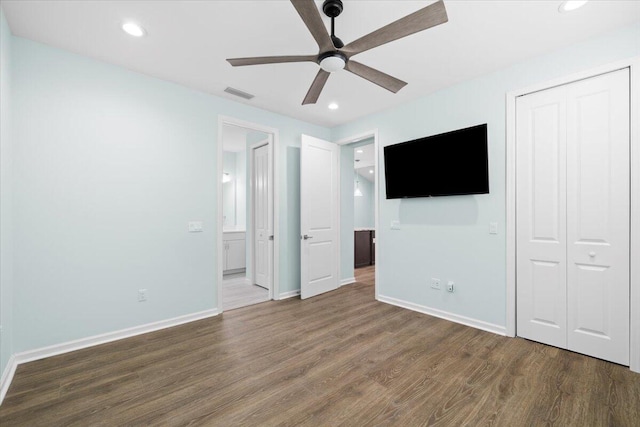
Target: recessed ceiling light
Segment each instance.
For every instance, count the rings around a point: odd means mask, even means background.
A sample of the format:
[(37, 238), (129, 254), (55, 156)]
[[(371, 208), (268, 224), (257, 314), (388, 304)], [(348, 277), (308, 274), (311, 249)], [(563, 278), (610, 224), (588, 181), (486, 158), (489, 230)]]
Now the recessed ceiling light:
[(334, 102), (335, 103), (330, 103), (328, 106), (329, 109), (334, 110), (338, 109), (339, 108), (338, 104)]
[(122, 24), (122, 26), (123, 31), (124, 31), (128, 34), (135, 37), (141, 37), (145, 35), (146, 31), (138, 24), (134, 22), (128, 21)]
[(559, 12), (562, 13), (572, 11), (577, 9), (585, 5), (588, 1), (589, 0), (567, 0), (562, 2), (559, 8)]
[(356, 153), (363, 153), (363, 150), (362, 149), (358, 149), (357, 151), (356, 149)]
[(371, 168), (369, 171), (370, 174), (373, 174), (374, 172)]

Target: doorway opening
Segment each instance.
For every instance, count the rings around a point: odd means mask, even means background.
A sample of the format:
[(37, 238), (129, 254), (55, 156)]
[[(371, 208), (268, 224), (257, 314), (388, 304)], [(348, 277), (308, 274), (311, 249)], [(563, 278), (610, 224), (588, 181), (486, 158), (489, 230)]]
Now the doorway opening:
[(276, 282), (275, 259), (276, 225), (274, 208), (275, 190), (274, 167), (277, 130), (229, 118), (219, 118), (219, 132), (218, 163), (220, 171), (218, 205), (218, 298), (220, 311), (243, 307), (271, 300), (277, 295)]
[(340, 205), (341, 271), (341, 286), (357, 282), (372, 286), (376, 300), (378, 296), (378, 272), (376, 268), (378, 259), (377, 240), (379, 197), (379, 184), (380, 170), (378, 164), (378, 144), (377, 129), (337, 142), (341, 147), (340, 157), (341, 191)]

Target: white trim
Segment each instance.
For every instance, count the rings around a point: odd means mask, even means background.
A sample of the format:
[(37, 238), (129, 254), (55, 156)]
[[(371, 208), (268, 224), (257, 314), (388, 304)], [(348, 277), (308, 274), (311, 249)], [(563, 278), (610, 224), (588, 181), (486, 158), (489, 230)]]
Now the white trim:
[(218, 130), (217, 149), (216, 153), (217, 157), (217, 169), (216, 173), (217, 191), (216, 213), (217, 221), (217, 271), (216, 284), (217, 282), (217, 303), (219, 312), (223, 313), (223, 294), (221, 285), (223, 272), (222, 247), (222, 232), (223, 228), (222, 217), (220, 210), (222, 205), (222, 183), (218, 174), (223, 168), (222, 160), (223, 154), (223, 125), (231, 125), (261, 132), (271, 134), (272, 150), (273, 178), (273, 232), (274, 236), (273, 253), (273, 265), (272, 288), (270, 291), (271, 298), (279, 294), (279, 270), (280, 248), (279, 203), (280, 198), (279, 191), (279, 154), (279, 130), (274, 128), (223, 115), (218, 115)]
[(505, 152), (506, 170), (506, 245), (506, 276), (507, 280), (506, 287), (506, 335), (510, 337), (516, 337), (516, 288), (515, 284), (516, 272), (516, 242), (515, 238), (516, 224), (516, 216), (515, 212), (516, 200), (516, 152), (515, 148), (516, 132), (515, 125), (516, 97), (509, 94), (506, 95), (507, 100), (506, 113), (506, 148)]
[(350, 277), (352, 278), (342, 279), (340, 282), (340, 286), (342, 286), (355, 283), (356, 281), (355, 277)]
[(508, 336), (516, 336), (516, 272), (515, 187), (515, 128), (516, 98), (531, 93), (626, 68), (630, 68), (631, 128), (631, 203), (630, 268), (630, 369), (635, 372), (640, 372), (640, 265), (632, 261), (640, 257), (640, 63), (640, 57), (635, 57), (590, 69), (506, 93), (506, 213), (507, 217), (506, 292), (506, 330)]
[(18, 363), (17, 363), (15, 355), (11, 355), (5, 368), (2, 374), (0, 381), (0, 405), (1, 405), (7, 393), (16, 371)]
[(87, 348), (119, 340), (180, 325), (191, 322), (213, 317), (219, 314), (218, 309), (211, 309), (142, 325), (80, 339), (32, 350), (18, 353), (12, 355), (2, 377), (0, 392), (0, 404), (1, 404), (13, 378), (17, 365)]
[[(374, 127), (374, 129), (352, 136), (338, 140), (335, 144), (340, 145), (347, 145), (352, 143), (359, 142), (364, 139), (373, 138), (374, 149), (375, 153), (374, 159), (375, 171), (376, 171), (374, 179), (374, 202), (375, 210), (374, 214), (375, 218), (374, 222), (376, 233), (375, 239), (376, 241), (374, 255), (375, 265), (379, 266), (381, 261), (379, 257), (380, 227), (379, 220), (380, 200), (379, 196), (380, 186), (379, 148), (379, 142), (378, 129)], [(374, 288), (374, 293), (375, 299), (379, 300), (379, 268), (375, 267)], [(338, 242), (340, 248), (341, 246), (341, 231), (338, 236)], [(339, 199), (339, 210), (341, 210), (340, 201), (340, 196)], [(340, 219), (340, 214), (338, 216)], [(343, 279), (347, 280), (351, 279)]]
[(217, 196), (216, 199), (216, 208), (215, 212), (217, 224), (216, 247), (216, 267), (217, 305), (219, 312), (223, 312), (223, 285), (222, 287), (224, 265), (223, 260), (224, 255), (223, 244), (223, 233), (222, 192), (223, 192), (221, 174), (224, 170), (223, 163), (223, 128), (224, 122), (220, 116), (218, 118), (218, 134), (216, 152), (217, 162), (215, 174)]
[(378, 129), (377, 128), (373, 130), (374, 141), (375, 157), (374, 161), (376, 173), (375, 176), (374, 190), (375, 194), (374, 201), (375, 206), (374, 219), (375, 231), (374, 262), (376, 266), (374, 274), (374, 296), (377, 300), (379, 296), (379, 272), (380, 270), (377, 266), (379, 266), (381, 261), (379, 254), (379, 241), (381, 236), (379, 219), (380, 203), (379, 190), (380, 192), (380, 173), (379, 152), (380, 148), (379, 143)]
[(630, 323), (630, 370), (640, 373), (640, 265), (637, 261), (640, 257), (640, 57), (630, 62), (630, 87), (631, 93), (630, 97), (631, 105), (630, 120), (631, 130), (631, 208), (630, 265), (631, 269), (630, 273), (631, 293), (630, 303), (631, 307)]
[(506, 331), (505, 327), (460, 315), (437, 309), (425, 306), (390, 297), (379, 295), (378, 298), (379, 301), (407, 309), (429, 315), (460, 324), (493, 333), (504, 336), (506, 335)]
[(281, 300), (293, 297), (299, 296), (300, 294), (300, 290), (296, 290), (292, 291), (284, 292), (280, 294), (278, 299)]
[(15, 354), (18, 364), (21, 364), (78, 350), (152, 332), (215, 316), (219, 314), (218, 309), (212, 309), (203, 311), (133, 327), (84, 338)]

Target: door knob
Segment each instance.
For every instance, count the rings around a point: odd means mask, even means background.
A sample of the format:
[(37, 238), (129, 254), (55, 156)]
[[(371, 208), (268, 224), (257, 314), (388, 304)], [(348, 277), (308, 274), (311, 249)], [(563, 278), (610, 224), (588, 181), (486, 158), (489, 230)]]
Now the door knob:
[(590, 251), (592, 252), (589, 252), (589, 256), (593, 258), (594, 256), (595, 258), (596, 254), (594, 251)]
[(307, 240), (313, 238), (313, 236), (310, 236), (305, 234), (303, 237), (304, 240)]

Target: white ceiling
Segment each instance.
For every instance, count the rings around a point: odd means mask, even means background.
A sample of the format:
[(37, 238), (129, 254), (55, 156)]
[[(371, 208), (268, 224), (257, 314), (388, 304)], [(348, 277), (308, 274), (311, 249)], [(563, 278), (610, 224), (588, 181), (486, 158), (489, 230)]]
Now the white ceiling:
[(232, 125), (225, 124), (222, 129), (223, 151), (232, 152), (241, 152), (246, 150), (247, 133), (247, 129), (240, 127)]
[(354, 148), (354, 168), (357, 173), (369, 181), (373, 182), (375, 174), (370, 172), (371, 171), (375, 172), (375, 148), (374, 144), (370, 144)]
[(361, 177), (367, 180), (367, 181), (374, 182), (375, 172), (375, 167), (373, 166), (369, 166), (371, 167), (366, 167), (356, 168), (356, 173)]
[[(318, 69), (315, 63), (279, 64), (233, 68), (224, 59), (234, 57), (309, 54), (318, 53), (317, 45), (289, 1), (55, 1), (21, 1), (3, 0), (2, 5), (12, 31), (16, 35), (122, 66), (126, 68), (230, 99), (240, 100), (222, 91), (229, 86), (254, 94), (254, 100), (241, 102), (321, 125), (334, 126), (408, 101), (445, 87), (640, 20), (640, 1), (592, 1), (577, 11), (561, 14), (557, 10), (561, 0), (536, 1), (532, 0), (483, 1), (444, 0), (450, 22), (371, 50), (355, 57), (358, 61), (409, 82), (407, 86), (395, 95), (346, 71), (335, 72), (330, 78), (317, 104), (302, 106), (302, 101)], [(336, 21), (336, 34), (347, 43), (427, 5), (433, 1), (366, 1), (344, 0), (344, 12)], [(119, 29), (124, 19), (137, 20), (147, 31), (149, 36), (139, 39), (131, 38)], [(329, 102), (337, 102), (341, 107), (334, 111), (326, 109)]]
[(375, 154), (374, 143), (354, 148), (354, 168), (358, 168), (362, 167), (373, 166), (375, 163)]
[(246, 151), (248, 142), (254, 143), (269, 137), (268, 134), (258, 131), (249, 129), (242, 127), (229, 124), (224, 124), (222, 130), (223, 150), (230, 152), (239, 152)]

